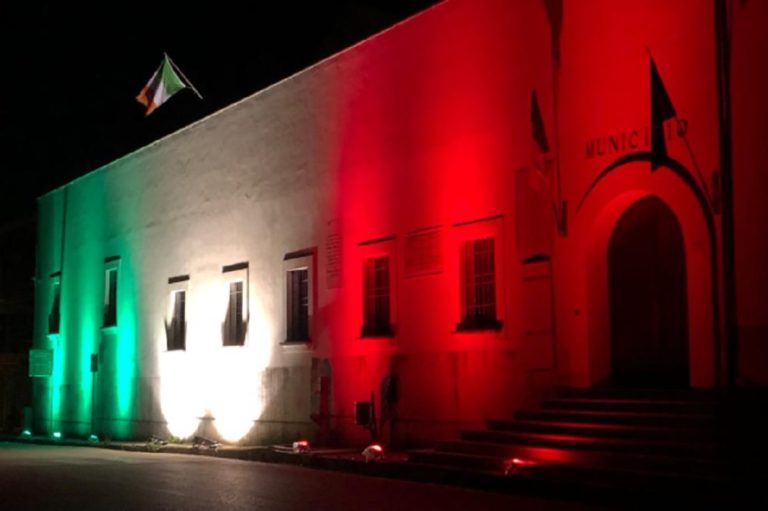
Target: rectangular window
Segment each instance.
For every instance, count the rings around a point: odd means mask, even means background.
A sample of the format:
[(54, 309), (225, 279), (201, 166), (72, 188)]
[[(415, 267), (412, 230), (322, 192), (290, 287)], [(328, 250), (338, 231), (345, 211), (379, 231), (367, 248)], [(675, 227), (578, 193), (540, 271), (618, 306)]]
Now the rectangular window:
[(496, 286), (495, 245), (493, 237), (464, 241), (461, 246), (462, 296), (462, 319), (457, 328), (463, 330), (499, 329), (502, 323), (497, 319), (496, 302)]
[(439, 228), (433, 227), (423, 229), (409, 233), (405, 239), (405, 277), (412, 277), (435, 274), (442, 272), (442, 259), (441, 246), (442, 240), (441, 236), (442, 232)]
[(364, 264), (363, 287), (363, 324), (361, 336), (393, 336), (390, 311), (390, 273), (389, 256), (365, 258)]
[(243, 319), (243, 281), (234, 281), (229, 283), (229, 299), (226, 317), (224, 324), (224, 346), (238, 346), (244, 344), (245, 334), (245, 325)]
[(282, 333), (285, 345), (294, 344), (305, 344), (311, 342), (314, 300), (313, 296), (317, 251), (316, 247), (312, 247), (285, 253), (282, 268), (285, 275), (285, 294), (281, 299), (285, 305), (283, 315), (285, 321)]
[(304, 268), (302, 269), (291, 270), (286, 273), (287, 277), (287, 342), (305, 341), (309, 340), (309, 302), (308, 269)]
[(167, 342), (167, 350), (185, 350), (186, 318), (186, 290), (178, 290), (172, 292), (172, 314), (170, 324), (166, 324)]
[(52, 285), (52, 294), (51, 309), (49, 315), (49, 321), (48, 330), (49, 334), (56, 334), (60, 332), (60, 293), (61, 285), (59, 281), (55, 281)]
[(117, 268), (110, 268), (106, 270), (105, 287), (104, 315), (103, 322), (103, 326), (106, 327), (115, 326), (117, 323), (117, 289), (118, 279)]

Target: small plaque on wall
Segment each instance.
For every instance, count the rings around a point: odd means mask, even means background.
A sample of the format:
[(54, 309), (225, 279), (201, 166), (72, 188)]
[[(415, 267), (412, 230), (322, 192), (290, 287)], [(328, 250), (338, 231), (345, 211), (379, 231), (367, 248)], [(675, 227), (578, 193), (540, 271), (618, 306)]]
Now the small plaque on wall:
[(553, 213), (552, 184), (552, 174), (542, 172), (533, 167), (521, 169), (517, 174), (516, 189), (516, 214), (517, 252), (521, 261), (525, 261), (532, 256), (548, 256), (552, 254), (557, 223)]
[(333, 220), (328, 222), (328, 231), (326, 237), (326, 281), (328, 289), (341, 288), (342, 249), (342, 237), (338, 220)]
[(47, 349), (31, 349), (29, 353), (29, 377), (49, 377), (52, 375), (53, 363), (53, 350)]
[(441, 232), (439, 228), (430, 228), (410, 233), (406, 236), (405, 247), (406, 258), (405, 262), (406, 276), (410, 277), (440, 273), (442, 271), (441, 236)]

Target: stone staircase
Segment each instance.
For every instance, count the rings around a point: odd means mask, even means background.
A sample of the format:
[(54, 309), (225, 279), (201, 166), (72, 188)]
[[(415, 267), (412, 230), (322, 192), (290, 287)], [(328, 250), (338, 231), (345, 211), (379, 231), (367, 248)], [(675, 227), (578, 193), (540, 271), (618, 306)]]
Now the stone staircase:
[(409, 454), (410, 463), (454, 471), (475, 478), (481, 475), (507, 478), (519, 487), (519, 481), (546, 482), (556, 487), (578, 488), (582, 492), (607, 492), (616, 495), (641, 495), (655, 498), (662, 494), (711, 501), (715, 499), (765, 499), (761, 492), (768, 480), (768, 471), (763, 462), (768, 456), (768, 423), (765, 419), (768, 401), (762, 393), (716, 393), (712, 391), (596, 388), (592, 389), (561, 389), (554, 397), (542, 400), (536, 409), (520, 410), (510, 420), (489, 420), (485, 429), (463, 431), (458, 440), (439, 443), (434, 449), (414, 451)]

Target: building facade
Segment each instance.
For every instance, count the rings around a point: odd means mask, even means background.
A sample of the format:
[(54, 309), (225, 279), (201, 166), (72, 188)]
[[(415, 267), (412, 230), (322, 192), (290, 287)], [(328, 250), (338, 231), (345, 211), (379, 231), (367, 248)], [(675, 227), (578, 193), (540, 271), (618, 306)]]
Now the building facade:
[(434, 441), (493, 417), (506, 417), (555, 386), (617, 385), (707, 388), (767, 384), (768, 250), (763, 222), (768, 194), (764, 116), (766, 72), (758, 66), (768, 42), (760, 23), (768, 19), (768, 5), (754, 1), (651, 0), (630, 4), (601, 0), (449, 0), (236, 104), (39, 198), (35, 355), (51, 362), (34, 380), (34, 427), (37, 432), (116, 438), (205, 435), (241, 442), (276, 442), (308, 436), (323, 442), (364, 442), (370, 432), (355, 423), (355, 403), (372, 399), (383, 439), (405, 445)]

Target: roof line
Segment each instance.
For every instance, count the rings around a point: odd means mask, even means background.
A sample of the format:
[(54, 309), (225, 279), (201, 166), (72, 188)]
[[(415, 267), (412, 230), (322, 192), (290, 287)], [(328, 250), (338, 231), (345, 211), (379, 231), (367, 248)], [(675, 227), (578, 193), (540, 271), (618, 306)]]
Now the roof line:
[(326, 65), (361, 46), (390, 32), (409, 22), (426, 14), (448, 2), (450, 0), (438, 0), (438, 2), (370, 36), (308, 66), (257, 91), (179, 129), (119, 157), (38, 196), (37, 201), (43, 198), (76, 183), (121, 161), (132, 157), (172, 137), (189, 130), (215, 116), (219, 115), (269, 91), (274, 88), (307, 73), (312, 70), (321, 66)]

